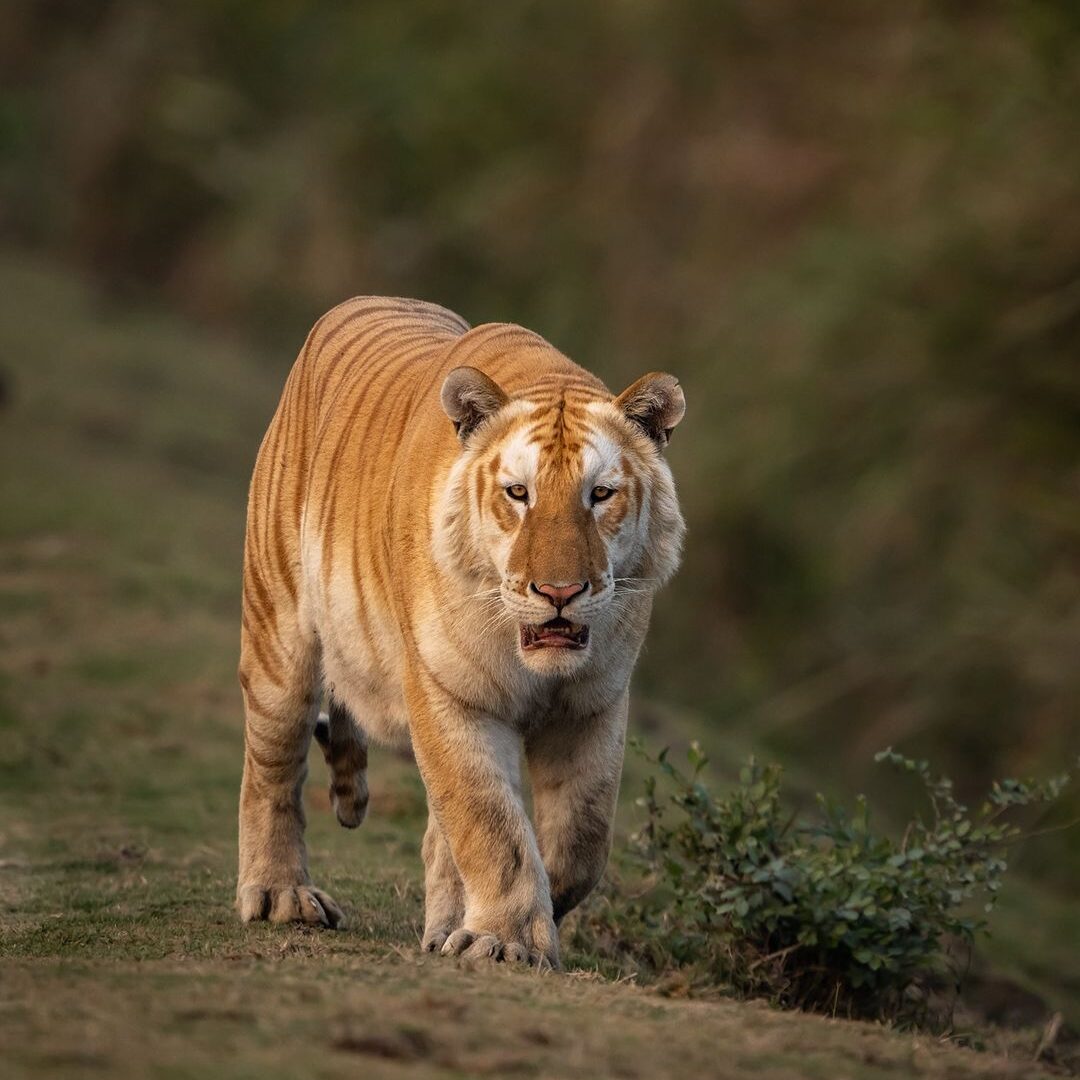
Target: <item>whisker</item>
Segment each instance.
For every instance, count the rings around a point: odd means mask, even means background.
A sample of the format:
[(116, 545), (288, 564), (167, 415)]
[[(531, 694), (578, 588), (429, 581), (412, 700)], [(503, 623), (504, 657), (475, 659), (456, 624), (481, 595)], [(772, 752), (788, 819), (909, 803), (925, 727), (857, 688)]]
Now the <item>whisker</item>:
[(452, 603), (452, 607), (457, 610), (471, 603), (476, 603), (483, 604), (499, 598), (501, 591), (500, 587), (497, 586), (492, 588), (480, 590), (474, 593), (458, 599)]
[(498, 607), (493, 609), (489, 612), (487, 617), (477, 632), (477, 636), (481, 637), (489, 633), (503, 625), (513, 622), (512, 618), (500, 601)]

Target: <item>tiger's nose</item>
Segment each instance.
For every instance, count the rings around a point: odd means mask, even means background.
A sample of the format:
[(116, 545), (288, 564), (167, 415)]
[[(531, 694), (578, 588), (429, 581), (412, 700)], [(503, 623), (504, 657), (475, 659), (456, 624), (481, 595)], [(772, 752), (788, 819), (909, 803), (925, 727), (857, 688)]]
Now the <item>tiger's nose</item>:
[(586, 581), (560, 585), (530, 582), (530, 590), (545, 597), (559, 610), (568, 603), (576, 596), (586, 591), (589, 583)]

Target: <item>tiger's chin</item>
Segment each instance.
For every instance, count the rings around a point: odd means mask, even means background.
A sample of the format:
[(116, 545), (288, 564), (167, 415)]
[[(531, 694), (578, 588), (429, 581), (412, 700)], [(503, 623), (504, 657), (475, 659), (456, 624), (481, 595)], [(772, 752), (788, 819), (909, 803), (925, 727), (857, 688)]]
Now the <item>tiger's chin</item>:
[(555, 675), (571, 673), (581, 667), (588, 655), (590, 631), (588, 625), (571, 622), (565, 618), (558, 617), (541, 624), (519, 624), (519, 652), (524, 665), (535, 672)]

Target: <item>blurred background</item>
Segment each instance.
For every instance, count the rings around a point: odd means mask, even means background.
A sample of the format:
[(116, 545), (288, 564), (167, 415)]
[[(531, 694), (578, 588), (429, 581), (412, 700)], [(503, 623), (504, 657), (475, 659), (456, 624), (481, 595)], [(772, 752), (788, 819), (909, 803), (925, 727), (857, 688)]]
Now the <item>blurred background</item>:
[[(689, 406), (670, 451), (690, 528), (684, 569), (660, 603), (640, 675), (639, 729), (655, 742), (699, 736), (723, 773), (747, 749), (786, 762), (798, 787), (875, 794), (901, 812), (904, 793), (873, 770), (873, 752), (888, 745), (929, 758), (974, 799), (994, 776), (1052, 772), (1076, 763), (1080, 742), (1080, 7), (1069, 0), (895, 1), (628, 0), (470, 5), (418, 2), (7, 0), (0, 15), (0, 292), (7, 606), (6, 693), (48, 712), (51, 692), (67, 727), (93, 739), (93, 701), (130, 697), (129, 733), (139, 739), (155, 721), (137, 710), (144, 670), (173, 672), (170, 689), (239, 731), (239, 699), (232, 685), (244, 492), (256, 448), (289, 366), (315, 317), (349, 295), (388, 292), (436, 300), (475, 322), (513, 320), (536, 330), (617, 390), (651, 368), (679, 374)], [(1017, 859), (1023, 881), (1001, 923), (1029, 986), (1080, 996), (1080, 830), (1045, 835)], [(1080, 815), (1076, 790), (1041, 826)], [(75, 684), (87, 712), (69, 717)]]

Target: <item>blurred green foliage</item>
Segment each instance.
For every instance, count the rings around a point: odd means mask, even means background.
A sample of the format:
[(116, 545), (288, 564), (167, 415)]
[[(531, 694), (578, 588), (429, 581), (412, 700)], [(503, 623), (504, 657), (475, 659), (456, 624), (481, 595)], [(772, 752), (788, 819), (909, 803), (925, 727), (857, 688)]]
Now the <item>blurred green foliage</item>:
[[(48, 251), (83, 266), (108, 296), (148, 298), (266, 344), (282, 374), (316, 314), (349, 294), (389, 292), (436, 298), (476, 322), (507, 318), (533, 327), (616, 386), (651, 368), (668, 368), (683, 378), (690, 410), (671, 451), (691, 526), (686, 567), (660, 607), (641, 677), (647, 689), (709, 712), (778, 753), (861, 780), (872, 749), (888, 743), (931, 756), (973, 791), (993, 777), (1071, 759), (1080, 741), (1080, 9), (1067, 0), (904, 0), (891, 4), (734, 0), (507, 1), (500, 4), (204, 0), (168, 5), (128, 0), (9, 0), (0, 14), (0, 225), (9, 244)], [(1046, 856), (1041, 871), (1065, 885), (1076, 867)]]

